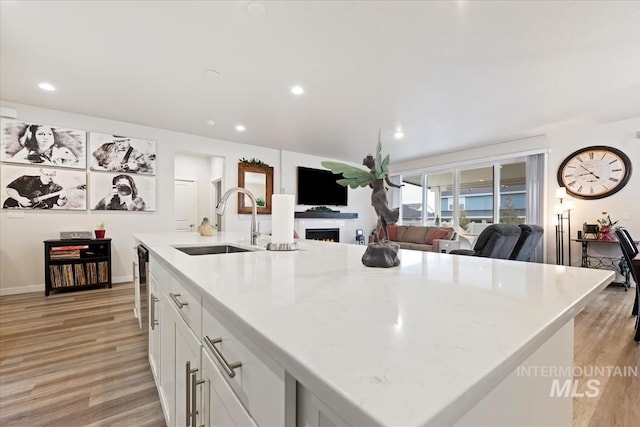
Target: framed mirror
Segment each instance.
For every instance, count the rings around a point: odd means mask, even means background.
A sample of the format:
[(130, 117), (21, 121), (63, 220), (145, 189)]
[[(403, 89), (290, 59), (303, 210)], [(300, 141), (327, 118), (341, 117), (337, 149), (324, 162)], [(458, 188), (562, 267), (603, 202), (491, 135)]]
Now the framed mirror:
[[(238, 186), (249, 190), (256, 198), (258, 214), (271, 214), (273, 187), (273, 167), (255, 165), (242, 162), (238, 164)], [(238, 213), (243, 214), (251, 214), (252, 207), (250, 198), (243, 193), (238, 193)]]

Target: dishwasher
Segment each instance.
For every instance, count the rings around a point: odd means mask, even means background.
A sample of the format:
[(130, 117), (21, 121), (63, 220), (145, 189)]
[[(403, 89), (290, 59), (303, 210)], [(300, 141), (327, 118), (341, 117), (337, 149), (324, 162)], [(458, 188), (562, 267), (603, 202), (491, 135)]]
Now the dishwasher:
[(134, 316), (138, 319), (139, 327), (146, 331), (148, 327), (148, 285), (149, 269), (148, 265), (149, 261), (149, 256), (148, 249), (142, 245), (136, 246), (137, 260), (133, 262), (133, 271), (135, 295), (135, 299)]

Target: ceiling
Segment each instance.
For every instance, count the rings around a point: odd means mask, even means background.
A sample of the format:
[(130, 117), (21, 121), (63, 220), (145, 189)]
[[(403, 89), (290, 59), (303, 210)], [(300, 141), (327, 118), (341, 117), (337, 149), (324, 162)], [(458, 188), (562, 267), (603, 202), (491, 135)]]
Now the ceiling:
[[(4, 1), (0, 2), (0, 97), (5, 100), (215, 138), (357, 162), (376, 148), (378, 129), (382, 129), (383, 150), (395, 162), (546, 133), (554, 129), (600, 123), (640, 116), (640, 2), (485, 1), (262, 1), (264, 14), (250, 14), (262, 7), (245, 1), (125, 1)], [(43, 81), (52, 83), (58, 90), (46, 93), (36, 86)], [(306, 92), (299, 97), (289, 93), (292, 85), (302, 85)], [(402, 140), (393, 139), (398, 127), (406, 134)], [(234, 129), (240, 122), (247, 128), (242, 134)]]

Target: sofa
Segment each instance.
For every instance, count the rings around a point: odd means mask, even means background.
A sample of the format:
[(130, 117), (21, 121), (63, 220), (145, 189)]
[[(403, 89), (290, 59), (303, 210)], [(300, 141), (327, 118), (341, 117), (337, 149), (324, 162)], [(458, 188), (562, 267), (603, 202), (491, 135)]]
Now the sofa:
[(437, 252), (448, 251), (457, 247), (450, 244), (456, 240), (456, 233), (454, 229), (450, 227), (428, 226), (414, 226), (394, 225), (387, 227), (389, 235), (389, 240), (400, 245), (400, 249), (411, 249), (415, 250)]

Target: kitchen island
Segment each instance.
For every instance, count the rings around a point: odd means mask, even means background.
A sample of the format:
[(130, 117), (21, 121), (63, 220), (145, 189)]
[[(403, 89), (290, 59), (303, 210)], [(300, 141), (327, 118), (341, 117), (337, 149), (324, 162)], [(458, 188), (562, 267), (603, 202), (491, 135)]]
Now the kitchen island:
[[(163, 282), (180, 282), (189, 293), (201, 299), (204, 314), (208, 306), (228, 328), (238, 332), (245, 346), (266, 360), (273, 371), (283, 370), (282, 381), (286, 384), (284, 425), (303, 424), (311, 425), (400, 426), (507, 424), (571, 424), (571, 396), (549, 398), (551, 379), (518, 376), (518, 366), (573, 366), (573, 317), (614, 278), (614, 272), (609, 271), (405, 250), (400, 250), (401, 266), (388, 269), (367, 268), (360, 263), (364, 246), (299, 240), (299, 251), (277, 252), (263, 250), (268, 240), (263, 239), (249, 252), (191, 256), (175, 247), (230, 244), (249, 248), (247, 234), (222, 233), (204, 238), (194, 233), (139, 234), (134, 237), (150, 250), (151, 276), (156, 265)], [(205, 314), (189, 323), (196, 338), (210, 325)], [(251, 368), (246, 363), (236, 371)], [(253, 410), (243, 403), (250, 415)]]

